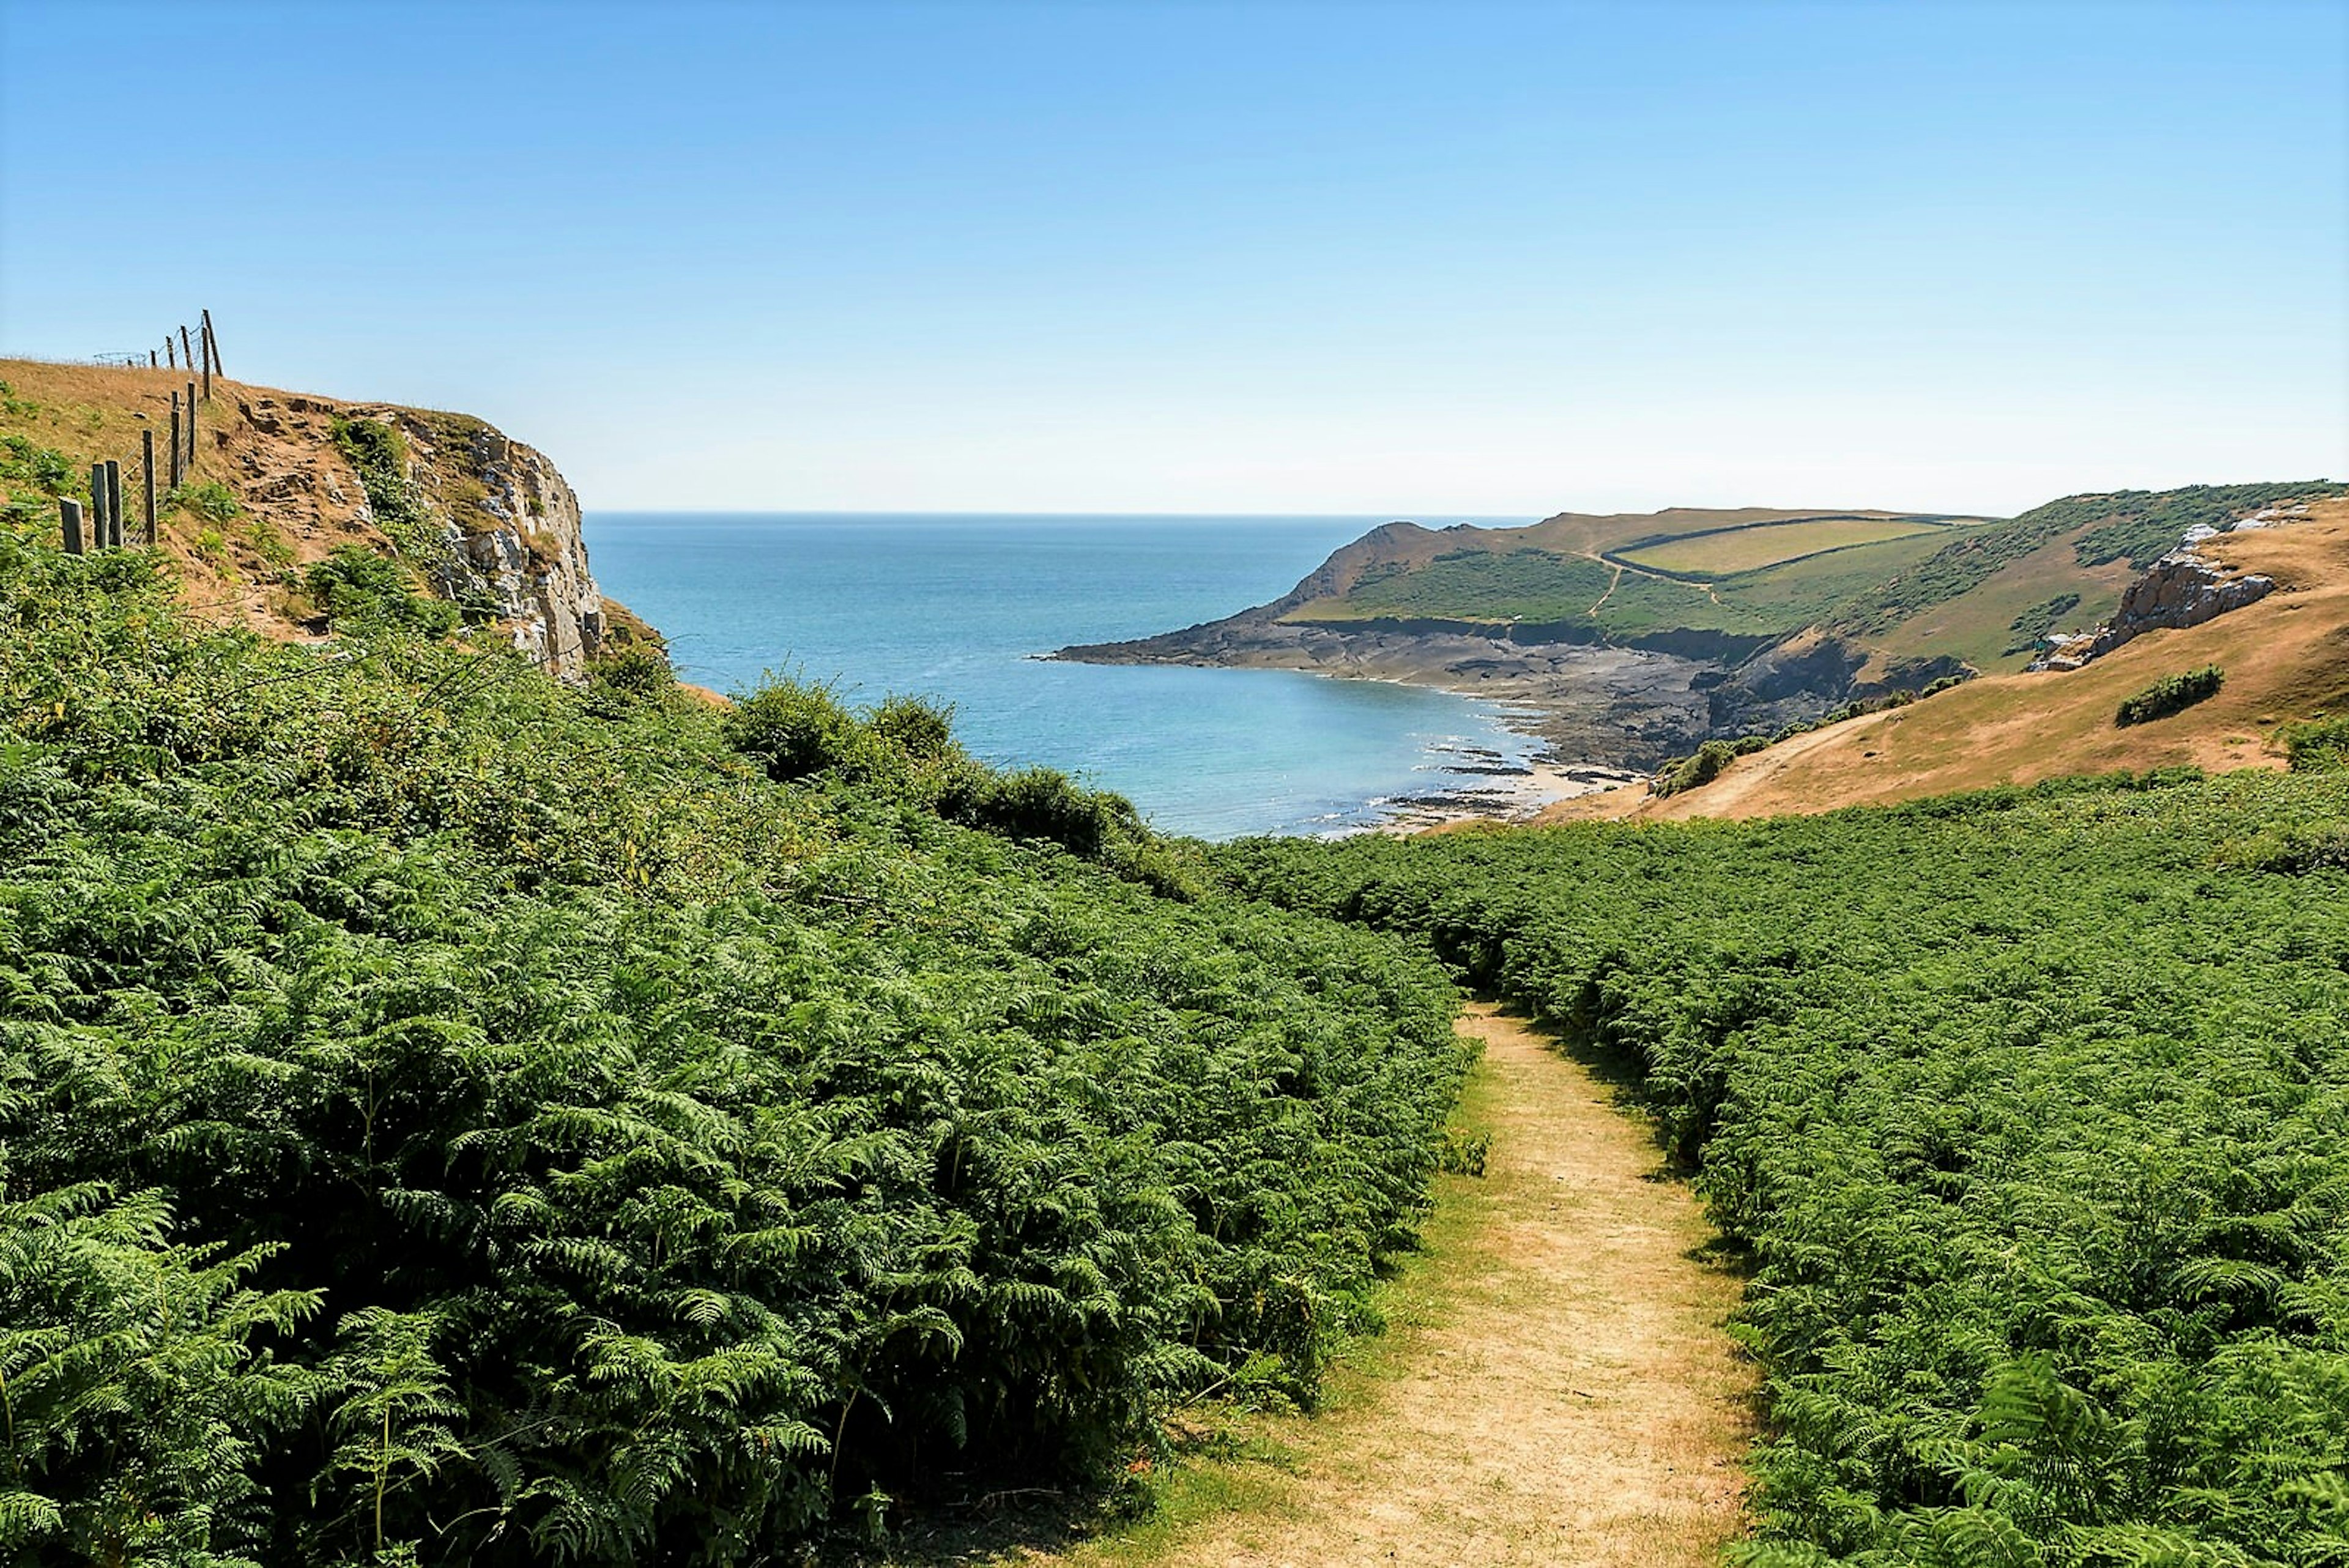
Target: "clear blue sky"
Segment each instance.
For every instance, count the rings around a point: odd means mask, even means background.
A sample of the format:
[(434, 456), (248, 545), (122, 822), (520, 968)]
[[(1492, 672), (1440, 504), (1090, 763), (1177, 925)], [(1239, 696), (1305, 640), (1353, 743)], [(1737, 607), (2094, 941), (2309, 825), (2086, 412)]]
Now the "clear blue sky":
[(1375, 4), (270, 5), (0, 0), (0, 348), (60, 357), (143, 347), (208, 304), (233, 373), (282, 386), (469, 410), (548, 451), (595, 506), (1508, 514), (1735, 502), (2009, 510), (2077, 489), (2349, 473), (2349, 5), (2310, 3)]

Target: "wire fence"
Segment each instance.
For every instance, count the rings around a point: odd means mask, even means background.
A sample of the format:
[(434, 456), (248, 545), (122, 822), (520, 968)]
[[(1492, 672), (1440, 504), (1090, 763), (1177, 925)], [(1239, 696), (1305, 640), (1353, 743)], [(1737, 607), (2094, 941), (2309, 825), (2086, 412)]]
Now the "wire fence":
[(195, 334), (183, 325), (177, 328), (177, 341), (167, 334), (161, 350), (146, 350), (144, 363), (137, 354), (100, 355), (87, 363), (187, 371), (192, 379), (172, 391), (166, 462), (159, 476), (154, 427), (140, 431), (140, 448), (135, 457), (93, 462), (90, 472), (88, 508), (76, 498), (59, 497), (61, 544), (67, 554), (127, 546), (122, 496), (124, 470), (132, 470), (140, 497), (143, 526), (135, 542), (151, 547), (158, 540), (159, 477), (166, 498), (186, 483), (196, 463), (199, 410), (212, 403), (212, 379), (220, 371), (216, 339), (209, 309), (204, 309)]

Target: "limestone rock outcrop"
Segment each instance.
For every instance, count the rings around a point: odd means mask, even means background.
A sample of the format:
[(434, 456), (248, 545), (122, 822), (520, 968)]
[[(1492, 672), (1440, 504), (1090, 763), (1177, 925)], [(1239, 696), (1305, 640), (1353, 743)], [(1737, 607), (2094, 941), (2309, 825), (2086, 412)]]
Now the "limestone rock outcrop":
[(605, 603), (589, 566), (578, 501), (572, 488), (545, 455), (473, 418), (383, 406), (351, 410), (395, 424), (409, 447), (409, 480), (445, 547), (422, 564), (442, 597), (488, 612), (511, 635), (514, 646), (564, 679), (579, 679), (603, 647), (605, 630)]
[(2112, 618), (2089, 634), (2052, 639), (2049, 650), (2031, 665), (2032, 670), (2065, 670), (2077, 668), (2149, 630), (2196, 626), (2264, 597), (2276, 587), (2273, 580), (2261, 575), (2236, 573), (2197, 554), (2189, 545), (2162, 557), (2126, 589)]
[[(464, 607), (471, 621), (495, 623), (518, 649), (564, 680), (580, 680), (604, 647), (613, 618), (590, 568), (577, 496), (546, 456), (472, 416), (238, 386), (233, 388), (207, 427), (216, 466), (251, 521), (239, 537), (220, 546), (239, 550), (230, 578), (246, 622), (271, 636), (318, 636), (315, 624), (288, 625), (267, 592), (270, 579), (351, 544), (399, 557), (419, 570), (436, 594)], [(350, 429), (360, 422), (388, 427), (398, 439), (376, 449), (386, 456), (361, 473)], [(281, 556), (264, 557), (248, 546), (263, 538), (283, 543)], [(200, 575), (209, 564), (183, 552), (184, 570)], [(229, 597), (213, 583), (202, 597), (217, 603)]]
[(450, 585), (452, 599), (478, 593), (494, 601), (517, 646), (564, 678), (578, 678), (599, 650), (605, 632), (603, 597), (589, 567), (576, 494), (543, 454), (486, 426), (472, 433), (464, 466), (483, 488), (477, 505), (495, 522), (490, 526), (467, 533), (455, 518), (443, 518), (443, 529), (460, 552), (471, 580)]

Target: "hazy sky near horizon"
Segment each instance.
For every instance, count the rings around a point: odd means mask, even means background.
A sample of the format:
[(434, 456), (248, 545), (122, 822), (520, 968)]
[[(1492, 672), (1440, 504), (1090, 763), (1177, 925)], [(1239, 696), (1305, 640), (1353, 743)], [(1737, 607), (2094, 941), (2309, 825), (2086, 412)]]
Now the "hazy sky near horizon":
[(1201, 4), (187, 4), (0, 0), (0, 351), (65, 357), (142, 348), (207, 305), (239, 379), (477, 412), (548, 452), (595, 507), (1535, 514), (1689, 504), (1844, 504), (2003, 512), (2079, 490), (2349, 474), (2349, 6), (2333, 0), (2110, 3)]

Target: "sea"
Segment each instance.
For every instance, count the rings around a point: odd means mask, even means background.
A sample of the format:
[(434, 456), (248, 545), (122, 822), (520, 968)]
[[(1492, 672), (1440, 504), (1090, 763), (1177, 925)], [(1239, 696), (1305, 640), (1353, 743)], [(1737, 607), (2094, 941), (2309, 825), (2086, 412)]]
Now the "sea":
[[(995, 764), (1050, 766), (1127, 796), (1160, 830), (1216, 839), (1258, 834), (1334, 835), (1362, 830), (1524, 767), (1541, 744), (1511, 727), (1508, 709), (1442, 691), (1280, 670), (1083, 665), (1038, 658), (1062, 646), (1133, 639), (1220, 618), (1283, 595), (1338, 548), (1388, 517), (676, 514), (590, 512), (584, 523), (594, 571), (602, 588), (663, 631), (682, 679), (732, 693), (773, 675), (827, 684), (853, 706), (912, 693), (953, 705), (957, 735), (971, 753)], [(1420, 518), (1515, 526), (1533, 518)]]

